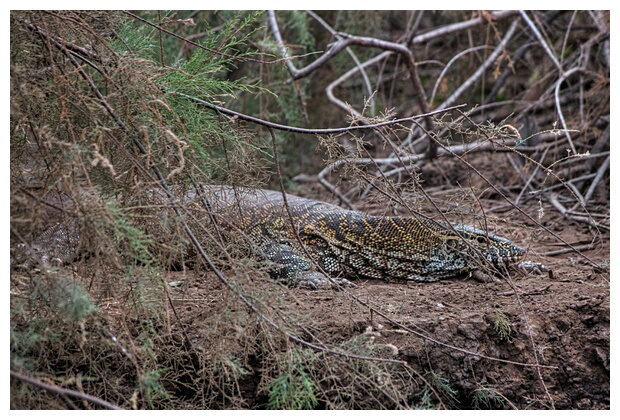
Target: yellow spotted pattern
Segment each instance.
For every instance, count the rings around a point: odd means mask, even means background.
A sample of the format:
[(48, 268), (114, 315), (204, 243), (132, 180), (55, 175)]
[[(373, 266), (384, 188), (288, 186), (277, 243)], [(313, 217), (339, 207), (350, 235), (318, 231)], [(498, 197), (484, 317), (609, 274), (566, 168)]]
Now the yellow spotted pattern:
[[(237, 190), (234, 194), (230, 188), (223, 188), (214, 193), (215, 198), (212, 204), (220, 222), (228, 228), (244, 232), (251, 237), (262, 257), (277, 265), (274, 276), (299, 280), (317, 275), (313, 260), (331, 276), (366, 277), (400, 281), (434, 281), (462, 273), (471, 272), (485, 265), (498, 269), (521, 260), (526, 252), (508, 240), (465, 225), (448, 225), (430, 220), (411, 217), (387, 217), (373, 216), (357, 211), (346, 210), (333, 205), (290, 195), (286, 195), (290, 214), (286, 210), (281, 193), (267, 190)], [(298, 242), (298, 235), (303, 245)]]

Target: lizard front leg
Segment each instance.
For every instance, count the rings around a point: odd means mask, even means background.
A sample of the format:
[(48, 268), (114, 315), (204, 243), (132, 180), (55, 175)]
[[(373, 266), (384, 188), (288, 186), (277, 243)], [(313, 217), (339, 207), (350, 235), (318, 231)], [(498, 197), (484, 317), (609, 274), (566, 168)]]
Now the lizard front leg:
[(313, 289), (334, 287), (341, 286), (356, 287), (356, 285), (348, 280), (341, 278), (335, 278), (329, 277), (314, 268), (313, 265), (304, 253), (288, 244), (275, 241), (266, 241), (258, 246), (258, 254), (269, 263), (269, 272), (271, 276), (288, 284), (293, 286), (304, 287)]

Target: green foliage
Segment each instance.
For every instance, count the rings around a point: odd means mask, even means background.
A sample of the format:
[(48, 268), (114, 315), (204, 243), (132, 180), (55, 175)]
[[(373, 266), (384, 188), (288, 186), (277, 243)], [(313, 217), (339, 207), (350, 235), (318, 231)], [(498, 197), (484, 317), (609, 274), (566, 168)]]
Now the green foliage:
[(319, 389), (316, 384), (307, 374), (302, 371), (296, 372), (283, 372), (270, 383), (269, 388), (269, 400), (267, 406), (268, 409), (285, 409), (289, 410), (306, 409), (312, 409), (318, 404), (314, 393)]
[[(230, 130), (229, 122), (188, 99), (175, 94), (180, 93), (213, 103), (219, 97), (235, 98), (242, 93), (271, 93), (265, 88), (261, 87), (260, 80), (252, 83), (246, 83), (243, 77), (236, 79), (229, 77), (239, 63), (258, 55), (258, 53), (248, 49), (248, 40), (258, 28), (253, 28), (256, 21), (263, 12), (239, 12), (226, 23), (220, 32), (210, 32), (208, 25), (205, 30), (206, 36), (197, 42), (189, 59), (179, 59), (160, 73), (155, 82), (161, 89), (169, 107), (160, 110), (165, 119), (172, 124), (172, 131), (183, 134), (183, 141), (192, 145), (190, 155), (195, 157), (194, 163), (207, 177), (214, 178), (232, 169), (224, 163), (220, 163), (217, 159), (224, 159), (237, 148), (247, 149), (242, 153), (256, 154), (250, 141), (239, 144), (245, 138), (241, 131)], [(245, 164), (246, 168), (255, 166)], [(152, 43), (157, 39), (153, 36)]]
[(148, 266), (154, 263), (153, 257), (148, 247), (153, 243), (152, 238), (143, 232), (143, 230), (137, 227), (128, 220), (126, 214), (122, 209), (118, 207), (117, 203), (112, 202), (107, 205), (110, 211), (114, 220), (114, 229), (115, 227), (114, 237), (118, 247), (127, 247), (125, 255), (129, 255), (135, 261), (128, 261), (131, 263), (137, 263)]
[(268, 398), (267, 409), (285, 409), (289, 410), (308, 409), (314, 409), (318, 403), (315, 394), (320, 389), (309, 373), (312, 369), (313, 361), (315, 357), (310, 350), (291, 350), (288, 362), (288, 370), (282, 372), (274, 379), (269, 383), (268, 388), (269, 400)]
[(226, 355), (220, 359), (216, 361), (215, 366), (215, 372), (222, 377), (228, 382), (236, 381), (240, 379), (249, 374), (249, 371), (244, 367), (242, 362), (239, 359), (232, 355)]
[(440, 374), (431, 371), (428, 375), (431, 383), (435, 388), (447, 396), (453, 401), (458, 402), (458, 391), (453, 388), (452, 387), (449, 380)]
[(419, 396), (420, 400), (418, 404), (415, 407), (415, 409), (420, 410), (434, 410), (439, 408), (433, 401), (431, 395), (431, 391), (428, 386), (424, 386)]
[(492, 409), (497, 407), (502, 408), (504, 404), (504, 400), (494, 389), (490, 388), (484, 384), (475, 390), (472, 398), (472, 402), (474, 409)]
[(440, 393), (446, 396), (451, 400), (458, 404), (458, 391), (454, 389), (447, 378), (438, 373), (432, 371), (425, 374), (428, 379), (428, 383), (424, 385), (418, 395), (420, 399), (415, 408), (427, 410), (432, 409), (438, 409), (439, 407), (433, 398), (433, 395)]
[(113, 37), (110, 41), (110, 45), (112, 49), (122, 54), (126, 52), (142, 57), (154, 60), (156, 56), (156, 45), (152, 40), (155, 30), (154, 28), (147, 29), (144, 26), (142, 30), (137, 30), (135, 22), (129, 19), (123, 19), (119, 25), (115, 30), (117, 37)]
[(82, 284), (74, 281), (66, 283), (55, 291), (53, 305), (57, 308), (60, 313), (63, 313), (73, 320), (78, 321), (83, 321), (91, 314), (97, 310), (96, 306)]
[(494, 322), (494, 329), (498, 334), (501, 340), (505, 341), (510, 342), (511, 326), (510, 320), (506, 314), (498, 310), (496, 313), (496, 318)]
[(36, 362), (31, 356), (33, 350), (44, 338), (37, 327), (34, 322), (23, 329), (16, 329), (12, 323), (10, 326), (10, 356), (11, 366), (17, 366), (31, 370), (36, 368)]
[(30, 300), (33, 305), (43, 305), (53, 314), (57, 316), (62, 314), (58, 319), (65, 323), (72, 322), (83, 322), (86, 318), (98, 309), (91, 299), (90, 294), (85, 290), (83, 285), (67, 275), (67, 273), (50, 267), (44, 267), (45, 275), (39, 277), (33, 283), (30, 296)]
[(156, 82), (167, 92), (178, 92), (208, 100), (215, 95), (235, 96), (239, 92), (253, 93), (257, 91), (268, 92), (257, 82), (250, 84), (243, 83), (243, 80), (231, 80), (227, 77), (227, 73), (233, 70), (238, 62), (243, 62), (244, 58), (251, 58), (259, 53), (252, 51), (246, 51), (248, 40), (257, 29), (241, 32), (252, 24), (262, 13), (255, 12), (244, 18), (239, 14), (228, 22), (219, 34), (210, 33), (205, 39), (201, 40), (188, 61), (180, 60), (174, 63), (170, 71), (165, 72)]
[[(49, 267), (44, 267), (42, 273), (34, 275), (26, 301), (27, 305), (14, 304), (11, 309), (10, 340), (10, 358), (12, 368), (19, 367), (31, 370), (38, 370), (42, 368), (41, 364), (48, 363), (46, 352), (55, 348), (69, 348), (73, 339), (78, 338), (83, 338), (84, 324), (97, 311), (97, 307), (83, 285), (63, 271)], [(74, 335), (66, 335), (66, 330), (73, 331)]]
[(165, 390), (160, 383), (160, 376), (171, 368), (165, 368), (163, 369), (158, 369), (150, 371), (145, 373), (141, 379), (141, 384), (143, 388), (145, 396), (146, 401), (150, 408), (154, 408), (153, 405), (154, 401), (160, 399), (170, 399), (171, 397)]

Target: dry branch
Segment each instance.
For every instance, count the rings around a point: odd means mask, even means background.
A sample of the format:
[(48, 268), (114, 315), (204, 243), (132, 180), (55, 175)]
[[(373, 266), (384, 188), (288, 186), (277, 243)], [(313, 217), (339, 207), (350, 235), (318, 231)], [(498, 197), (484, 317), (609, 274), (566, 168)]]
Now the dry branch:
[(21, 374), (12, 370), (11, 369), (10, 374), (11, 377), (36, 386), (50, 392), (58, 394), (63, 396), (67, 396), (76, 398), (97, 404), (107, 409), (114, 410), (122, 410), (122, 408), (117, 406), (97, 397), (82, 392), (60, 387), (43, 382), (35, 378)]
[(336, 128), (316, 129), (309, 129), (290, 126), (274, 123), (254, 117), (216, 105), (198, 98), (192, 97), (179, 92), (172, 92), (175, 94), (195, 102), (206, 107), (223, 114), (233, 116), (243, 120), (264, 126), (270, 128), (278, 130), (296, 133), (307, 134), (321, 135), (338, 134), (355, 131), (381, 128), (387, 126), (400, 124), (430, 117), (439, 114), (463, 107), (465, 105), (457, 105), (444, 109), (440, 109), (424, 114), (381, 122), (373, 124)]

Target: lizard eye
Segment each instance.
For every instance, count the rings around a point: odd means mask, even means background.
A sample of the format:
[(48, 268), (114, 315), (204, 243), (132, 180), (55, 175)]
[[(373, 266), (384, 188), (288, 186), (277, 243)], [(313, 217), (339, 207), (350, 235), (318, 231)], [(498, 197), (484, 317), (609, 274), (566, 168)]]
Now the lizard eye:
[(481, 236), (478, 236), (476, 239), (476, 241), (480, 244), (485, 244), (486, 242), (486, 238)]

